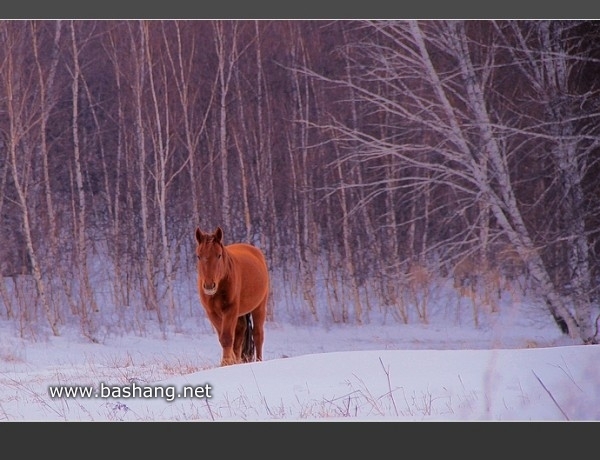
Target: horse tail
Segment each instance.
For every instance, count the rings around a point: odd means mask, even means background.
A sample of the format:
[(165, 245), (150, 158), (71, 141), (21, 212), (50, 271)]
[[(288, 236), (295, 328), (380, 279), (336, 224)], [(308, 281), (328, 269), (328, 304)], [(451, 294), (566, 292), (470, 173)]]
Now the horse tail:
[(251, 362), (255, 360), (255, 346), (253, 334), (253, 327), (252, 318), (250, 313), (245, 315), (246, 323), (246, 328), (244, 336), (244, 340), (242, 352), (242, 362)]

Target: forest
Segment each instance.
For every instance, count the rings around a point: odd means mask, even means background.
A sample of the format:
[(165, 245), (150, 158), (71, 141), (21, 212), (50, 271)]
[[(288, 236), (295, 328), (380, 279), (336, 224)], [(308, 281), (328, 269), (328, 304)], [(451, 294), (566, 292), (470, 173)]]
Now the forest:
[(264, 250), (272, 275), (271, 314), (277, 316), (284, 296), (298, 300), (288, 313), (295, 321), (364, 324), (376, 310), (402, 323), (429, 321), (428, 298), (432, 284), (449, 281), (461, 294), (493, 312), (500, 291), (527, 293), (537, 298), (562, 332), (585, 343), (598, 343), (600, 305), (600, 22), (567, 20), (375, 21), (337, 20), (1, 20), (0, 26), (0, 320), (13, 321), (20, 336), (58, 335), (72, 325), (93, 342), (107, 324), (121, 331), (139, 333), (150, 320), (165, 330), (179, 327), (186, 318), (203, 314), (181, 302), (182, 290), (195, 290), (194, 230), (223, 227), (226, 242), (245, 241)]

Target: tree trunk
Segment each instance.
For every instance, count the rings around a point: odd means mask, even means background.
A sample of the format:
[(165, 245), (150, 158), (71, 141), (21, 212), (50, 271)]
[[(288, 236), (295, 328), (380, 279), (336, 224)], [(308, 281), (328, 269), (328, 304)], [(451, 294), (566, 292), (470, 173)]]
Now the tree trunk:
[(86, 201), (83, 181), (81, 156), (78, 127), (79, 123), (79, 82), (81, 75), (78, 57), (79, 51), (77, 44), (74, 22), (72, 20), (70, 26), (73, 57), (72, 96), (72, 132), (77, 202), (75, 207), (76, 213), (73, 217), (75, 223), (77, 259), (80, 281), (79, 291), (80, 295), (80, 314), (83, 333), (91, 340), (95, 342), (95, 328), (93, 318), (90, 314), (98, 311), (90, 281), (87, 259), (88, 243), (86, 235)]

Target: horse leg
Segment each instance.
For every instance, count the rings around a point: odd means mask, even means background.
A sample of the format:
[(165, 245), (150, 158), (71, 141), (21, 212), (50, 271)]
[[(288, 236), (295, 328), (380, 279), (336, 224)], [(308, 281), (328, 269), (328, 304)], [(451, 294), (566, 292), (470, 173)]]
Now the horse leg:
[(244, 346), (247, 328), (247, 325), (245, 316), (240, 316), (237, 320), (235, 331), (234, 342), (234, 353), (236, 358), (238, 362), (243, 362), (242, 353)]
[(266, 319), (267, 311), (267, 298), (265, 298), (258, 307), (252, 312), (253, 326), (253, 337), (255, 346), (256, 356), (256, 361), (262, 361), (262, 355), (264, 339), (264, 324)]
[(212, 325), (220, 342), (221, 331), (222, 327), (222, 323), (223, 321), (221, 315), (215, 314), (212, 310), (206, 309), (206, 313), (210, 322)]
[(231, 313), (223, 316), (221, 325), (221, 329), (219, 333), (219, 339), (222, 349), (222, 355), (221, 366), (231, 365), (237, 363), (236, 356), (234, 352), (234, 341), (237, 322), (237, 317)]

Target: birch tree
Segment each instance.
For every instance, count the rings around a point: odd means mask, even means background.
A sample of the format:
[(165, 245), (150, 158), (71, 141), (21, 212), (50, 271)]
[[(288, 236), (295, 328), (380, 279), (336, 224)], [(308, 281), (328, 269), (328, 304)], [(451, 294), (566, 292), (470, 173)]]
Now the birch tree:
[[(478, 251), (485, 253), (489, 238), (506, 239), (514, 247), (539, 285), (539, 291), (550, 313), (564, 332), (589, 344), (595, 340), (591, 335), (589, 309), (578, 310), (554, 285), (535, 238), (536, 230), (527, 224), (522, 212), (511, 170), (516, 154), (523, 155), (523, 151), (508, 149), (515, 124), (514, 113), (508, 118), (500, 101), (503, 97), (493, 86), (502, 70), (499, 64), (498, 36), (492, 32), (492, 24), (473, 24), (460, 21), (426, 22), (371, 22), (370, 27), (382, 38), (380, 42), (366, 41), (357, 44), (357, 51), (367, 58), (368, 64), (361, 67), (360, 76), (351, 81), (335, 80), (314, 74), (318, 78), (352, 87), (363, 103), (371, 106), (372, 113), (386, 113), (404, 130), (381, 139), (365, 128), (353, 129), (342, 123), (336, 124), (339, 140), (361, 144), (360, 153), (349, 154), (344, 160), (395, 157), (406, 167), (414, 167), (427, 172), (420, 182), (441, 184), (469, 200), (469, 209), (477, 210), (470, 232), (478, 235)], [(373, 82), (385, 87), (385, 92), (379, 92)], [(580, 255), (584, 248), (575, 252)]]
[(558, 290), (565, 303), (572, 305), (575, 321), (580, 330), (580, 335), (584, 342), (593, 342), (599, 339), (593, 323), (599, 313), (592, 307), (599, 288), (594, 286), (591, 264), (591, 250), (588, 232), (590, 214), (584, 185), (592, 165), (591, 154), (600, 144), (597, 125), (600, 115), (597, 102), (600, 86), (578, 87), (581, 75), (588, 67), (581, 64), (590, 59), (586, 35), (579, 31), (586, 31), (586, 24), (576, 21), (535, 21), (523, 25), (519, 23), (496, 24), (517, 68), (531, 89), (530, 103), (535, 107), (533, 126), (527, 126), (527, 135), (544, 147), (540, 156), (541, 161), (554, 166), (553, 192), (551, 205), (556, 211), (558, 229), (547, 243), (551, 248), (559, 244), (565, 247), (566, 259), (561, 265), (565, 270), (565, 275), (554, 283), (554, 289)]
[[(125, 85), (123, 81), (122, 71), (119, 65), (119, 52), (122, 48), (121, 40), (122, 35), (117, 32), (119, 28), (114, 28), (110, 33), (106, 34), (104, 45), (108, 57), (114, 68), (116, 99), (116, 115), (115, 163), (103, 165), (105, 172), (105, 193), (107, 198), (109, 222), (108, 238), (111, 243), (107, 245), (108, 255), (113, 264), (114, 273), (113, 284), (113, 298), (118, 310), (122, 313), (122, 307), (130, 305), (130, 288), (129, 281), (131, 273), (127, 268), (131, 263), (131, 255), (127, 248), (129, 247), (126, 227), (121, 224), (122, 214), (132, 215), (132, 199), (131, 194), (125, 194), (127, 198), (123, 199), (123, 190), (127, 190), (121, 179), (127, 171), (125, 151), (127, 142), (123, 127), (126, 123), (125, 112)], [(112, 169), (113, 180), (109, 180), (109, 169)], [(126, 202), (123, 210), (122, 199)]]
[[(178, 21), (173, 21), (171, 25), (174, 30), (174, 38), (172, 46), (163, 26), (161, 29), (172, 77), (171, 81), (175, 86), (180, 117), (182, 124), (182, 134), (183, 144), (187, 152), (187, 169), (189, 173), (191, 188), (191, 195), (192, 221), (198, 224), (202, 221), (200, 217), (202, 210), (199, 195), (199, 171), (198, 160), (202, 137), (205, 133), (208, 120), (216, 95), (216, 89), (219, 79), (219, 73), (215, 71), (213, 79), (205, 82), (198, 82), (197, 69), (197, 55), (199, 51), (196, 44), (202, 39), (202, 35), (196, 33), (194, 27), (187, 35)], [(201, 90), (209, 87), (207, 102), (204, 111), (198, 110), (202, 103)]]
[(162, 310), (158, 298), (155, 265), (156, 259), (153, 228), (154, 222), (150, 217), (151, 201), (151, 189), (148, 183), (148, 165), (149, 159), (147, 134), (145, 128), (145, 121), (144, 110), (147, 101), (146, 92), (148, 81), (148, 74), (151, 70), (149, 66), (147, 52), (147, 43), (149, 39), (148, 24), (143, 21), (139, 21), (136, 28), (129, 24), (129, 40), (130, 54), (133, 60), (133, 76), (132, 81), (134, 112), (134, 119), (132, 123), (135, 134), (134, 148), (139, 156), (134, 163), (137, 168), (137, 191), (139, 195), (139, 210), (141, 217), (141, 254), (143, 258), (143, 272), (142, 289), (144, 293), (145, 308), (155, 311), (160, 325), (164, 328), (164, 320)]
[(88, 255), (89, 245), (87, 233), (86, 196), (84, 186), (82, 158), (79, 129), (80, 125), (79, 114), (80, 84), (82, 78), (80, 63), (78, 38), (75, 23), (70, 21), (70, 32), (72, 56), (72, 137), (75, 183), (74, 204), (73, 208), (75, 213), (73, 217), (74, 223), (79, 283), (79, 312), (83, 333), (93, 341), (96, 341), (94, 334), (94, 321), (91, 314), (98, 311), (93, 290), (91, 285), (88, 264)]
[(0, 24), (0, 36), (4, 44), (4, 48), (0, 86), (4, 97), (3, 108), (7, 121), (5, 129), (5, 148), (20, 215), (27, 256), (30, 262), (39, 300), (53, 335), (59, 336), (59, 317), (53, 309), (47, 290), (47, 281), (43, 275), (39, 256), (40, 250), (36, 236), (36, 227), (34, 207), (35, 198), (30, 190), (35, 183), (34, 170), (34, 146), (37, 141), (32, 135), (39, 124), (40, 116), (40, 102), (35, 91), (35, 74), (29, 72), (26, 63), (26, 57), (30, 55), (25, 50), (30, 38), (26, 34), (27, 28), (21, 24), (3, 20)]
[(237, 23), (226, 23), (222, 21), (213, 22), (215, 49), (218, 61), (217, 71), (218, 77), (219, 102), (218, 106), (219, 116), (219, 132), (218, 136), (219, 142), (219, 153), (221, 177), (220, 201), (215, 209), (221, 209), (221, 220), (227, 232), (232, 232), (231, 219), (231, 202), (229, 182), (229, 172), (230, 168), (228, 154), (229, 149), (228, 116), (228, 103), (230, 87), (237, 58)]

